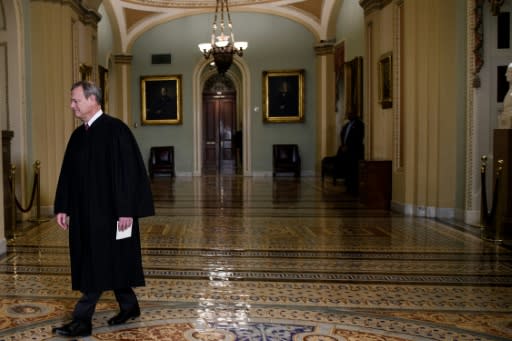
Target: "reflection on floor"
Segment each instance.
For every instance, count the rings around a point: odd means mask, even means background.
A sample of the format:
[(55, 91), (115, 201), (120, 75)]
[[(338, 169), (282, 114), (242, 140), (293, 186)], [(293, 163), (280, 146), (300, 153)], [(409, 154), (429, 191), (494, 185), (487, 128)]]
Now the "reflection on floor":
[[(302, 340), (306, 341), (357, 340), (512, 340), (512, 253), (510, 249), (480, 239), (478, 233), (470, 228), (457, 228), (435, 220), (406, 217), (381, 210), (366, 209), (355, 199), (344, 194), (342, 185), (322, 184), (318, 178), (208, 177), (155, 178), (153, 186), (157, 215), (142, 220), (143, 258), (147, 281), (146, 287), (135, 289), (142, 303), (143, 316), (122, 326), (109, 327), (106, 321), (118, 310), (111, 292), (103, 296), (95, 314), (93, 335), (82, 340)], [(20, 233), (8, 243), (8, 254), (0, 259), (0, 340), (61, 340), (51, 333), (51, 327), (66, 322), (79, 294), (70, 290), (67, 234), (52, 220)]]

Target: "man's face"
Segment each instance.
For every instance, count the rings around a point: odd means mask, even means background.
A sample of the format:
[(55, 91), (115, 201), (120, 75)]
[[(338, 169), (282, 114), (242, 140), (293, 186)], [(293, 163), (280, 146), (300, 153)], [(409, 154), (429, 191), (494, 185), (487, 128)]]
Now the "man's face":
[(81, 86), (72, 90), (71, 95), (71, 108), (77, 118), (83, 121), (88, 121), (95, 113), (97, 109), (97, 105), (93, 96), (89, 96), (89, 98), (85, 98), (83, 89)]
[(356, 118), (358, 116), (355, 114), (356, 113), (350, 112), (346, 114), (346, 118), (349, 120), (352, 120)]

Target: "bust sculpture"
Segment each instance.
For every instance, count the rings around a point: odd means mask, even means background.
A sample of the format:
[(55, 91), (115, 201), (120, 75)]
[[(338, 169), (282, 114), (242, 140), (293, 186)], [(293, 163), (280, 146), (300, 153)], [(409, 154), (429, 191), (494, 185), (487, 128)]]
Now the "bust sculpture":
[(512, 63), (510, 63), (507, 68), (506, 74), (506, 78), (509, 83), (509, 89), (504, 98), (503, 103), (503, 112), (499, 115), (498, 122), (498, 128), (503, 129), (512, 129)]

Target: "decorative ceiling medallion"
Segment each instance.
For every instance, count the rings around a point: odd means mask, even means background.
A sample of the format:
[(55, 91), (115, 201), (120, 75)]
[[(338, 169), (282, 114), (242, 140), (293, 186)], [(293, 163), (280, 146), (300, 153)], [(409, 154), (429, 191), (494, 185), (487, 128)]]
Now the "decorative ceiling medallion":
[[(184, 1), (174, 0), (168, 1), (170, 0), (123, 0), (123, 2), (128, 3), (136, 4), (146, 6), (158, 7), (171, 8), (197, 8), (212, 7), (214, 8), (216, 4), (216, 0), (188, 0)], [(277, 0), (230, 0), (229, 5), (230, 7), (239, 6), (260, 4), (264, 3), (281, 2)]]

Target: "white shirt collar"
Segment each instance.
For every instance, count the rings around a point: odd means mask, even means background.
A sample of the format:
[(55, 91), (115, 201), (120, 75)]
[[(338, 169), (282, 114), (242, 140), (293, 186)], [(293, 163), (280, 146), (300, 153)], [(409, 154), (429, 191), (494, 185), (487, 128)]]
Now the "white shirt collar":
[(88, 124), (89, 128), (93, 123), (94, 121), (100, 117), (103, 113), (104, 112), (100, 109), (96, 114), (94, 114), (92, 118), (87, 122), (84, 123), (87, 124)]

